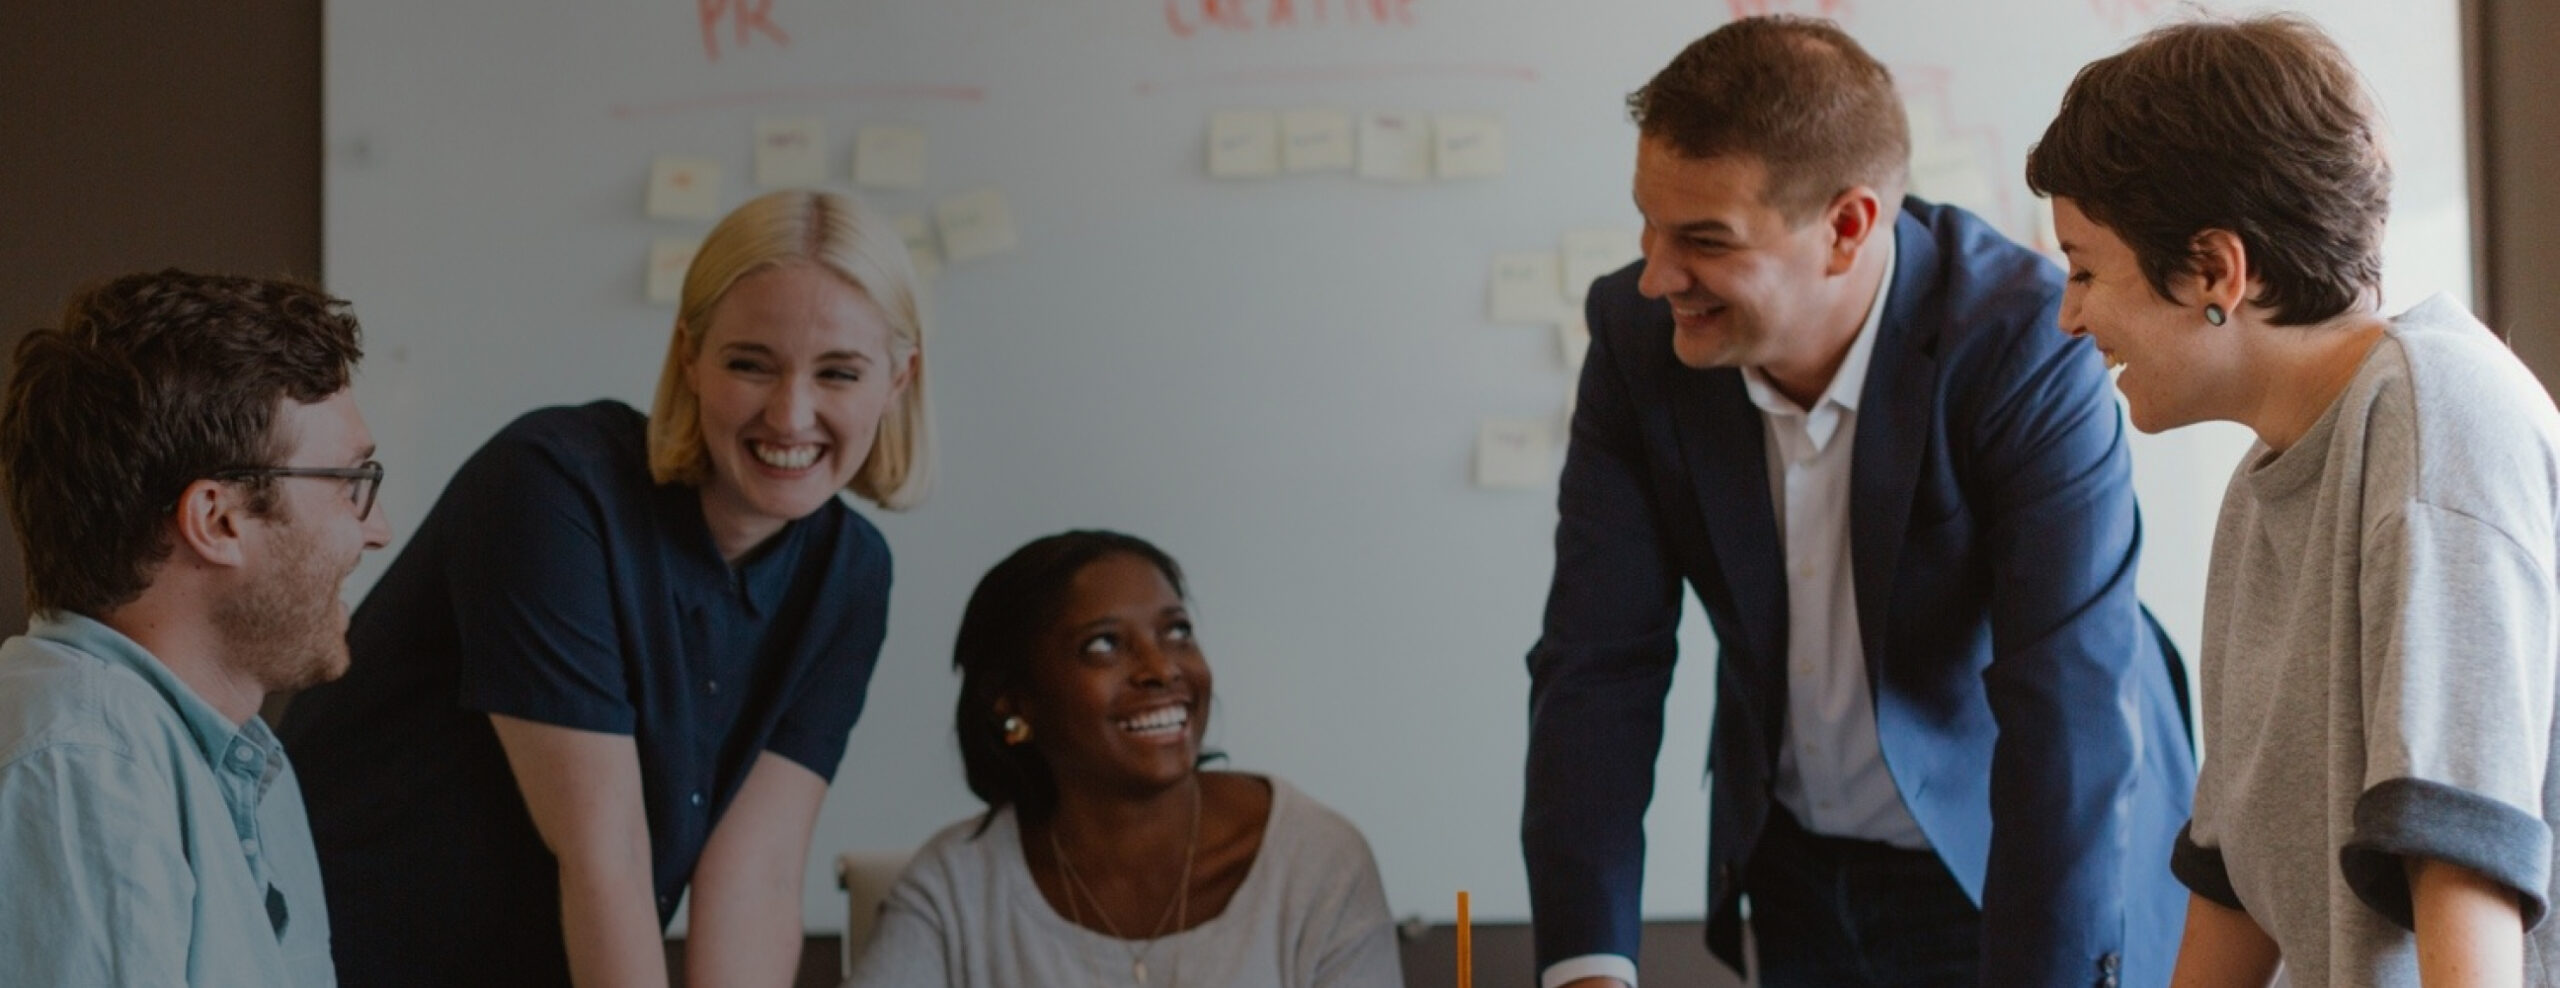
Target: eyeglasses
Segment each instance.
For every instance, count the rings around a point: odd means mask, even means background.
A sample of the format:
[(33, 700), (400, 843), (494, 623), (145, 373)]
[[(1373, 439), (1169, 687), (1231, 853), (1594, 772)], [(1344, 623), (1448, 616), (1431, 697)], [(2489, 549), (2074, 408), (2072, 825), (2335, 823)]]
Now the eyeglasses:
[(229, 468), (209, 474), (212, 480), (235, 481), (274, 477), (306, 477), (351, 481), (350, 500), (358, 506), (358, 520), (369, 519), (386, 470), (379, 461), (368, 461), (350, 468), (294, 467), (245, 467)]

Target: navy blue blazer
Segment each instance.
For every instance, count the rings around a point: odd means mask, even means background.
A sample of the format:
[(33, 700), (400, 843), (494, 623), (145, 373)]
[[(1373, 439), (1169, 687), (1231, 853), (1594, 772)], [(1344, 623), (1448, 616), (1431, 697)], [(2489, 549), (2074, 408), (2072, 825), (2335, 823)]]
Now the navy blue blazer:
[[(2134, 590), (2140, 531), (2122, 421), (2098, 353), (2055, 328), (2061, 284), (2055, 267), (1961, 210), (1909, 200), (1893, 226), (1899, 257), (1864, 387), (1852, 454), (1851, 548), (1860, 632), (1883, 755), (1910, 811), (1945, 864), (1982, 909), (1983, 983), (2002, 985), (2164, 985), (2175, 954), (2187, 900), (2166, 862), (2189, 808), (2195, 769), (2181, 666)], [(1637, 956), (1645, 810), (1652, 792), (1684, 581), (1698, 594), (1721, 646), (1712, 737), (1707, 941), (1713, 954), (1741, 970), (1740, 878), (1768, 816), (1786, 705), (1786, 582), (1764, 455), (1763, 421), (1736, 369), (1690, 370), (1675, 359), (1669, 307), (1636, 292), (1640, 263), (1596, 281), (1586, 303), (1591, 336), (1560, 491), (1556, 562), (1541, 638), (1528, 658), (1532, 682), (1523, 836), (1540, 966), (1592, 952)]]

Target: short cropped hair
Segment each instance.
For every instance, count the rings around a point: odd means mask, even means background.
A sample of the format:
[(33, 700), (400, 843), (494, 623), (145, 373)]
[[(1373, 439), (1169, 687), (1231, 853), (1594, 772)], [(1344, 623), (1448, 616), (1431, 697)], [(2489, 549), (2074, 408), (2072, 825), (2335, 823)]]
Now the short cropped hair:
[(2341, 50), (2309, 20), (2279, 15), (2227, 21), (2195, 21), (2157, 28), (2121, 52), (2083, 67), (2070, 85), (2055, 119), (2027, 157), (2026, 182), (2040, 195), (2068, 198), (2093, 221), (2110, 229), (2128, 245), (2155, 291), (2168, 298), (2171, 278), (2193, 271), (2198, 235), (2213, 228), (2237, 234), (2262, 287), (2252, 302), (2267, 307), (2277, 325), (2320, 323), (2379, 291), (2381, 250), (2392, 176), (2369, 93)]
[(701, 435), (698, 397), (686, 384), (686, 367), (700, 356), (712, 311), (736, 283), (750, 275), (785, 263), (806, 262), (832, 273), (865, 294), (888, 320), (891, 359), (903, 367), (908, 355), (916, 355), (916, 371), (897, 400), (884, 412), (871, 447), (847, 489), (887, 509), (900, 510), (919, 504), (930, 484), (931, 464), (922, 327), (912, 265), (904, 239), (892, 223), (851, 197), (818, 190), (781, 190), (747, 201), (717, 224), (700, 247), (684, 278), (676, 321), (647, 429), (650, 466), (656, 482), (700, 486), (709, 480), (712, 467)]
[[(276, 424), (285, 400), (316, 404), (346, 388), (361, 354), (360, 327), (344, 301), (316, 289), (289, 282), (170, 271), (125, 276), (81, 292), (68, 302), (58, 327), (33, 330), (18, 343), (0, 417), (0, 477), (25, 558), (29, 609), (101, 616), (141, 595), (174, 547), (168, 523), (173, 505), (189, 484), (230, 468), (279, 465), (296, 440)], [(250, 510), (263, 514), (276, 506), (271, 481), (246, 480)]]
[(1826, 20), (1788, 15), (1736, 19), (1692, 43), (1626, 101), (1630, 115), (1643, 137), (1660, 140), (1683, 156), (1701, 159), (1740, 155), (1759, 159), (1769, 175), (1765, 201), (1794, 223), (1808, 222), (1839, 193), (1860, 184), (1876, 189), (1891, 209), (1906, 187), (1910, 149), (1907, 118), (1889, 71), (1837, 26)]

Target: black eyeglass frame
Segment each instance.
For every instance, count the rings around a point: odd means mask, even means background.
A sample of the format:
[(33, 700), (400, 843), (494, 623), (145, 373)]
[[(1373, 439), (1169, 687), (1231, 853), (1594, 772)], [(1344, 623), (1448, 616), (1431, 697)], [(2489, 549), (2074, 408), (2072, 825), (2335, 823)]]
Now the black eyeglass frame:
[(207, 475), (210, 479), (229, 482), (275, 477), (304, 477), (358, 481), (359, 485), (356, 499), (359, 506), (358, 520), (368, 520), (376, 502), (386, 470), (382, 463), (376, 460), (368, 460), (354, 467), (233, 467), (215, 471)]

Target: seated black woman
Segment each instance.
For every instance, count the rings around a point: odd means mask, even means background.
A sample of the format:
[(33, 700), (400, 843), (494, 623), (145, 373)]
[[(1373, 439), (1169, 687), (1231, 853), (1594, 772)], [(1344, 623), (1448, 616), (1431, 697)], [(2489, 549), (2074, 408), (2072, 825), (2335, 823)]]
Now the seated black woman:
[(963, 681), (955, 720), (969, 785), (989, 809), (945, 828), (923, 847), (884, 902), (873, 939), (854, 971), (857, 988), (1123, 984), (1161, 986), (1401, 986), (1398, 954), (1378, 872), (1365, 841), (1348, 821), (1277, 778), (1198, 769), (1212, 697), (1212, 673), (1194, 635), (1180, 566), (1150, 542), (1112, 532), (1076, 531), (1034, 540), (986, 573), (965, 609), (954, 652)]

